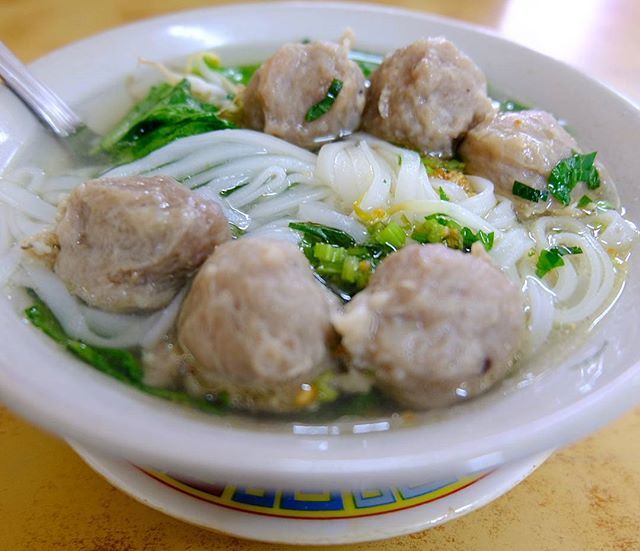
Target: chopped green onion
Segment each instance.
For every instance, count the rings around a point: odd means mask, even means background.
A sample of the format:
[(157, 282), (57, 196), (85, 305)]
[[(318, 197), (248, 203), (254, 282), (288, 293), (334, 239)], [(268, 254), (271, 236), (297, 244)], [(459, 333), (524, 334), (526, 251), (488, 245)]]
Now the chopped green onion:
[(549, 250), (557, 250), (561, 256), (569, 255), (582, 254), (583, 252), (582, 248), (578, 246), (570, 246), (560, 245)]
[(584, 194), (577, 204), (577, 207), (581, 209), (586, 210), (589, 205), (593, 205), (595, 210), (605, 211), (606, 210), (615, 210), (615, 208), (609, 201), (601, 200), (595, 201), (588, 196)]
[(548, 179), (548, 189), (555, 198), (562, 204), (566, 206), (570, 204), (571, 200), (570, 196), (571, 192), (578, 182), (584, 182), (589, 189), (595, 189), (599, 187), (601, 182), (599, 173), (594, 164), (596, 152), (583, 155), (575, 153), (570, 157), (562, 160), (552, 169)]
[(536, 265), (536, 274), (539, 277), (543, 277), (550, 271), (554, 269), (566, 265), (562, 257), (566, 255), (580, 254), (584, 251), (579, 247), (572, 247), (561, 245), (547, 250), (541, 251)]
[(362, 262), (358, 258), (354, 256), (348, 255), (344, 260), (342, 267), (341, 278), (346, 281), (350, 283), (355, 283), (357, 280), (360, 262)]
[(339, 263), (343, 261), (347, 255), (347, 250), (344, 248), (325, 243), (315, 243), (313, 252), (315, 257), (322, 262), (332, 263)]
[(539, 190), (531, 187), (523, 183), (515, 180), (512, 189), (512, 194), (532, 202), (546, 201), (548, 198), (548, 190)]
[(594, 202), (588, 195), (583, 195), (578, 202), (577, 205), (578, 208), (583, 209)]
[(442, 187), (443, 186), (439, 186), (438, 190), (439, 198), (444, 201), (448, 201), (450, 200), (448, 196)]
[(386, 245), (396, 250), (404, 246), (406, 239), (406, 234), (400, 225), (392, 221), (387, 224), (386, 227), (375, 233), (374, 237), (375, 241), (382, 245)]
[(415, 229), (411, 236), (414, 240), (422, 244), (429, 243), (441, 243), (445, 241), (450, 232), (449, 228), (444, 224), (439, 223), (436, 219), (431, 219), (427, 218), (424, 223)]
[(330, 85), (325, 97), (317, 103), (312, 106), (307, 112), (305, 116), (305, 122), (312, 122), (323, 116), (330, 110), (338, 96), (343, 86), (343, 81), (334, 78)]

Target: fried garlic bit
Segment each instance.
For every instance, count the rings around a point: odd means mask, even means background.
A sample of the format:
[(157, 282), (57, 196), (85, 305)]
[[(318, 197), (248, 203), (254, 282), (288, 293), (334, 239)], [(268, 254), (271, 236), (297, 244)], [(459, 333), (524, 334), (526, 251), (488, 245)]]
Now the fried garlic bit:
[(52, 270), (60, 250), (60, 246), (57, 234), (50, 230), (43, 230), (33, 235), (26, 237), (20, 244), (22, 250), (28, 255), (37, 260), (46, 264)]

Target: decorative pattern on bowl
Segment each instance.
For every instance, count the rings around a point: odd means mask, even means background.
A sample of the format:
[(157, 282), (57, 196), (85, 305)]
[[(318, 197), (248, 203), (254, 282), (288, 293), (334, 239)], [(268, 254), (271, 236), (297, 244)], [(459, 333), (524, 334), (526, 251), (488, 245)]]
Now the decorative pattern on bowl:
[(489, 475), (492, 471), (487, 471), (464, 477), (437, 482), (430, 482), (418, 485), (355, 491), (303, 490), (288, 490), (206, 483), (201, 481), (175, 477), (156, 470), (139, 468), (142, 472), (164, 485), (196, 499), (237, 511), (278, 518), (312, 520), (332, 520), (348, 518), (358, 518), (395, 512), (415, 507), (444, 498), (472, 485)]

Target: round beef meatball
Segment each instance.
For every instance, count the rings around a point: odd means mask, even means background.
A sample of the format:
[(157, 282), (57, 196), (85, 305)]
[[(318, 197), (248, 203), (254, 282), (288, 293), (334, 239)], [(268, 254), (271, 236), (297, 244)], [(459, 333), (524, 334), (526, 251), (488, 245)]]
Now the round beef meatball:
[(334, 366), (330, 350), (335, 336), (330, 321), (331, 314), (337, 307), (337, 299), (314, 278), (308, 261), (294, 244), (281, 241), (244, 237), (219, 246), (199, 271), (183, 305), (178, 321), (178, 341), (181, 347), (194, 357), (194, 375), (201, 387), (214, 392), (227, 391), (236, 405), (252, 410), (287, 411), (300, 408), (299, 397), (304, 384), (311, 384), (323, 371)]
[(467, 131), (486, 117), (492, 111), (491, 102), (487, 95), (486, 80), (479, 68), (450, 42), (442, 37), (419, 40), (390, 54), (372, 76), (369, 94), (363, 117), (363, 128), (370, 133), (388, 141), (425, 152), (452, 156), (456, 141)]
[[(365, 102), (365, 80), (362, 72), (356, 63), (348, 59), (348, 47), (326, 42), (313, 42), (309, 44), (292, 43), (284, 45), (255, 72), (245, 92), (243, 101), (245, 123), (250, 127), (278, 137), (300, 146), (312, 149), (318, 147), (323, 143), (352, 132), (359, 126)], [(334, 80), (342, 81), (342, 88), (326, 113), (311, 121), (306, 121), (306, 114), (312, 106), (326, 98)]]
[(495, 185), (498, 192), (517, 201), (518, 205), (528, 210), (530, 214), (545, 210), (552, 202), (532, 203), (513, 196), (511, 191), (516, 180), (539, 190), (546, 190), (549, 173), (558, 162), (572, 155), (572, 151), (579, 151), (578, 145), (553, 116), (547, 112), (535, 110), (516, 112), (502, 112), (476, 126), (467, 134), (458, 151), (466, 163), (467, 172), (490, 179)]
[(524, 313), (520, 290), (483, 255), (468, 254), (439, 245), (410, 245), (386, 258), (372, 277), (369, 286), (355, 297), (335, 319), (334, 324), (355, 367), (373, 369), (378, 388), (404, 406), (421, 410), (448, 405), (483, 392), (507, 373), (519, 348), (524, 328)]
[(75, 188), (62, 208), (54, 231), (60, 248), (54, 263), (54, 271), (63, 280), (70, 291), (91, 305), (107, 311), (120, 312), (148, 311), (166, 306), (186, 282), (187, 278), (205, 261), (216, 245), (231, 238), (227, 221), (218, 205), (201, 199), (169, 176), (104, 178), (89, 181)]

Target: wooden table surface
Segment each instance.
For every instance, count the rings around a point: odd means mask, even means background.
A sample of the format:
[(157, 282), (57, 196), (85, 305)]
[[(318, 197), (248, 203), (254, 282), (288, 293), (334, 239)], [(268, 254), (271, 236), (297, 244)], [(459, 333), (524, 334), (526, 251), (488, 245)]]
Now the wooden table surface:
[[(526, 481), (495, 502), (463, 518), (425, 532), (371, 544), (338, 547), (334, 549), (401, 550), (435, 549), (512, 550), (640, 550), (640, 408), (598, 433), (554, 455)], [(263, 545), (223, 536), (173, 520), (130, 499), (92, 472), (65, 444), (22, 421), (0, 406), (0, 551), (45, 550), (93, 551), (234, 550), (285, 549), (281, 546)], [(604, 81), (638, 103), (640, 96), (640, 2), (633, 0), (401, 0), (385, 3), (457, 18), (489, 27), (513, 40), (567, 62)], [(220, 3), (215, 1), (157, 0), (148, 3), (129, 0), (0, 0), (0, 39), (26, 61), (78, 39), (121, 24), (172, 11)]]

